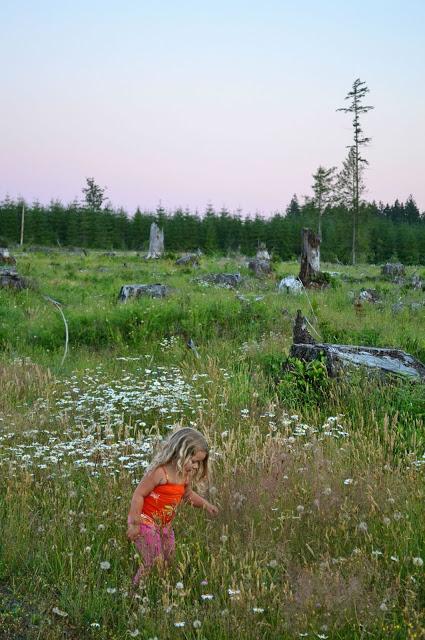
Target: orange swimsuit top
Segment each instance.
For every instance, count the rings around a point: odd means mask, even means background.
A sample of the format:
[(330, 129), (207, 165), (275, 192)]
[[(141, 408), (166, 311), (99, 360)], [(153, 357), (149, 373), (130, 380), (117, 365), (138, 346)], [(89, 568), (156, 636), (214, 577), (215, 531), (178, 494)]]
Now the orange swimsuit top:
[(144, 500), (141, 516), (141, 523), (153, 526), (157, 525), (166, 526), (171, 522), (175, 515), (178, 504), (180, 503), (186, 490), (187, 484), (174, 484), (169, 482), (166, 470), (163, 466), (162, 468), (165, 474), (166, 483), (161, 485), (157, 485)]

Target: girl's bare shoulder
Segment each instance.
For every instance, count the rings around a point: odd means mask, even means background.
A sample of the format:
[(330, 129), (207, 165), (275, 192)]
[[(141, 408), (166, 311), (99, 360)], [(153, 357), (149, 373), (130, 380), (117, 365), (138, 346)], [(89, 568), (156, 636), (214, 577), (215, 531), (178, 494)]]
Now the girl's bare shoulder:
[(152, 485), (156, 486), (161, 485), (166, 483), (166, 479), (164, 469), (163, 467), (157, 467), (150, 470), (142, 477), (141, 483)]

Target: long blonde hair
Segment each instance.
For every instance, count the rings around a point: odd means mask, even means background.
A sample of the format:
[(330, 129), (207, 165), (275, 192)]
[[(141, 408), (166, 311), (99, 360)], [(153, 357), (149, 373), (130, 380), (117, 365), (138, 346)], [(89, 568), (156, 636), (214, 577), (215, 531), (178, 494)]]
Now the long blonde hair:
[(185, 466), (193, 455), (200, 451), (204, 451), (206, 455), (204, 460), (199, 462), (199, 466), (193, 476), (194, 482), (202, 482), (208, 479), (208, 469), (209, 447), (205, 437), (198, 431), (189, 427), (185, 427), (175, 431), (165, 440), (160, 445), (160, 447), (153, 459), (148, 470), (152, 471), (159, 467), (175, 461), (178, 472), (183, 475)]

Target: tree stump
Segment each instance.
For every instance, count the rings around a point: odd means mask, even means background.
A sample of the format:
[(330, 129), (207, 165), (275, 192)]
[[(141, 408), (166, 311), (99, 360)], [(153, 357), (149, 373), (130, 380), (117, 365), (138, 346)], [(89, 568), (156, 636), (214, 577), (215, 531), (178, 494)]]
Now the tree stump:
[(299, 278), (305, 287), (310, 286), (313, 284), (320, 284), (322, 280), (320, 269), (320, 237), (311, 230), (307, 228), (303, 228), (302, 233), (302, 243), (301, 264)]
[(390, 348), (378, 348), (362, 346), (316, 343), (307, 330), (307, 323), (298, 310), (294, 328), (294, 342), (290, 351), (291, 356), (308, 362), (319, 358), (324, 355), (326, 359), (326, 365), (329, 376), (335, 377), (348, 366), (361, 366), (371, 370), (377, 370), (386, 374), (390, 373), (425, 380), (425, 367), (421, 362), (402, 350)]
[(260, 276), (270, 274), (272, 270), (270, 261), (265, 259), (260, 259), (257, 257), (254, 259), (249, 261), (248, 267), (256, 276)]
[(16, 259), (11, 255), (10, 254), (8, 249), (6, 248), (0, 248), (0, 264), (8, 265), (12, 265), (12, 266), (16, 265)]
[(148, 259), (153, 259), (160, 258), (164, 253), (164, 232), (160, 229), (156, 223), (152, 223), (150, 229), (149, 251), (146, 257)]
[(387, 263), (381, 267), (381, 271), (382, 275), (393, 277), (400, 276), (405, 276), (405, 268), (403, 264), (399, 263)]
[(0, 288), (10, 288), (19, 291), (29, 287), (27, 280), (19, 275), (14, 269), (7, 269), (3, 268), (5, 269), (0, 269)]

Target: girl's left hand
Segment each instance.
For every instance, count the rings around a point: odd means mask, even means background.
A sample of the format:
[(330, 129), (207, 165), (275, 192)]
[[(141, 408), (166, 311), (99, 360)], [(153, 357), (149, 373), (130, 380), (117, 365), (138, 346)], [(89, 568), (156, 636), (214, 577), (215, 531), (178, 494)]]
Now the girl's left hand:
[(208, 502), (205, 508), (207, 512), (211, 515), (215, 516), (217, 515), (219, 511), (218, 507), (209, 503)]

